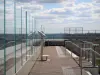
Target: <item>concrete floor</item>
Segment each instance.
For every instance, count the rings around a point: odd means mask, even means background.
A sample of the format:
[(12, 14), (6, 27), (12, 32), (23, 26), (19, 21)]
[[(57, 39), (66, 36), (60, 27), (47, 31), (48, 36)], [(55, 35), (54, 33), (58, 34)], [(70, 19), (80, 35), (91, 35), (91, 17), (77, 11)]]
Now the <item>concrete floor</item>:
[[(55, 46), (51, 46), (49, 47), (45, 47), (44, 50), (44, 54), (49, 55), (48, 60), (46, 61), (40, 61), (40, 59), (39, 57), (36, 63), (31, 70), (29, 74), (30, 75), (81, 75), (80, 68), (74, 60), (72, 59), (70, 54), (68, 54), (70, 53), (66, 51), (66, 53), (64, 53), (64, 48), (63, 47)], [(82, 75), (89, 75), (83, 68), (82, 73)]]

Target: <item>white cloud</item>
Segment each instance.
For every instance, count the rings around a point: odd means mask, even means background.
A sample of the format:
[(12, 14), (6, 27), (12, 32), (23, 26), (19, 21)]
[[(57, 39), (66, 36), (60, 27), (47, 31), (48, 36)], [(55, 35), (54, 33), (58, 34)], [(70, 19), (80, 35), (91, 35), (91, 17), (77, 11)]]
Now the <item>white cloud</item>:
[(100, 15), (100, 8), (95, 8), (94, 11), (94, 13), (99, 13)]
[(100, 3), (99, 2), (97, 3), (93, 3), (94, 7), (93, 5), (93, 12), (92, 16), (96, 19), (99, 19), (100, 21)]
[(65, 7), (68, 6), (66, 7), (71, 7), (75, 5), (75, 1), (77, 0), (66, 0), (60, 3)]
[(76, 5), (75, 5), (71, 7), (67, 7), (67, 5), (65, 8), (65, 6), (61, 8), (54, 8), (47, 10), (46, 10), (43, 12), (41, 13), (43, 13), (46, 14), (44, 13), (49, 14), (53, 14), (57, 15), (61, 18), (72, 17), (72, 16), (77, 17), (92, 17), (92, 10), (93, 6), (92, 3), (81, 3)]
[[(33, 13), (34, 11), (37, 11), (37, 10), (43, 10), (44, 7), (43, 7), (43, 5), (40, 4), (32, 4), (32, 3), (16, 3), (16, 8), (18, 9), (16, 11), (21, 11), (21, 7), (23, 7), (23, 9)], [(12, 15), (14, 14), (14, 2), (13, 1), (8, 1), (6, 2), (7, 5), (6, 5), (6, 14), (7, 16), (6, 17), (7, 17), (7, 19), (12, 19), (11, 17), (15, 17), (10, 15)], [(4, 8), (3, 8), (3, 5), (0, 7), (0, 16), (3, 16), (2, 14), (4, 13)], [(8, 16), (9, 14), (10, 16)], [(25, 12), (25, 11), (22, 11)], [(20, 13), (19, 13), (20, 14)], [(11, 16), (11, 17), (10, 17)], [(9, 18), (8, 18), (9, 17)]]
[(92, 0), (96, 3), (100, 3), (100, 0)]
[(44, 9), (43, 5), (31, 2), (33, 3), (30, 2), (28, 3), (19, 3), (18, 1), (17, 5), (17, 9), (18, 8), (22, 7), (24, 9), (32, 12), (38, 10), (43, 10)]
[(93, 4), (91, 3), (81, 3), (79, 4), (78, 4), (74, 6), (77, 11), (78, 11), (91, 10), (93, 6)]
[(40, 15), (38, 14), (33, 16), (37, 19), (42, 19), (40, 20), (45, 19), (53, 19), (57, 17), (53, 15), (43, 14)]
[(16, 0), (19, 2), (23, 2), (21, 3), (25, 2), (29, 2), (42, 3), (58, 3), (66, 0)]
[(73, 16), (75, 16), (75, 12), (76, 13), (78, 12), (72, 9), (74, 8), (69, 7), (71, 8), (54, 8), (47, 10), (44, 11), (44, 13), (49, 14), (53, 14), (61, 16), (59, 15), (65, 15), (70, 16), (68, 15)]
[(59, 3), (63, 1), (66, 1), (64, 0), (38, 0), (39, 3)]
[[(64, 7), (60, 8), (54, 8), (47, 10), (45, 10), (41, 13), (43, 14), (54, 15), (57, 17), (54, 19), (48, 20), (46, 21), (47, 25), (46, 27), (48, 27), (48, 26), (52, 28), (51, 26), (55, 25), (55, 27), (62, 25), (63, 25), (63, 27), (67, 25), (68, 27), (71, 26), (78, 27), (83, 26), (81, 27), (87, 28), (87, 25), (89, 25), (91, 29), (96, 29), (94, 28), (98, 29), (94, 26), (97, 25), (97, 27), (99, 22), (100, 24), (99, 19), (100, 21), (100, 15), (98, 15), (95, 14), (97, 14), (98, 11), (98, 14), (99, 14), (99, 4), (98, 6), (91, 3), (80, 3), (78, 4), (74, 4), (73, 6), (67, 5), (65, 6), (64, 4)], [(94, 18), (94, 16), (93, 15), (96, 15)]]
[(37, 4), (25, 3), (23, 4), (22, 5), (23, 9), (25, 9), (32, 12), (39, 10), (43, 10), (43, 5)]

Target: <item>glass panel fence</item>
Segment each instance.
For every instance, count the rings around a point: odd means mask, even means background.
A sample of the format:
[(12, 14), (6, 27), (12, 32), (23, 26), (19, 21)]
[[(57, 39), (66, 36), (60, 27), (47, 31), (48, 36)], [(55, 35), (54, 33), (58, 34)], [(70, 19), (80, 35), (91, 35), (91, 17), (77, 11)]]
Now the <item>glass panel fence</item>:
[[(0, 75), (4, 75), (4, 71), (6, 71), (3, 69), (7, 66), (4, 64), (4, 51), (3, 47), (4, 43), (4, 35), (3, 37), (4, 31), (4, 0), (0, 0)], [(5, 65), (5, 66), (4, 67), (4, 65)]]
[(30, 12), (26, 10), (22, 7), (17, 6), (17, 2), (14, 0), (0, 0), (0, 26), (1, 24), (0, 29), (0, 75), (12, 75), (18, 72), (25, 63), (33, 56), (34, 61), (35, 61), (40, 52), (41, 46), (41, 37), (36, 28), (34, 17), (31, 16)]

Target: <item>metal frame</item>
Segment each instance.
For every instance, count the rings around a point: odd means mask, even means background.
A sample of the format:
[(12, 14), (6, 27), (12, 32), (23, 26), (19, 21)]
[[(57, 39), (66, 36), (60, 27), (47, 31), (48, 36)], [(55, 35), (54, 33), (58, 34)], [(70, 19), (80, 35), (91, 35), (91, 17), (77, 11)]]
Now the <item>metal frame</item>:
[[(92, 64), (94, 66), (90, 67), (83, 67), (82, 64), (82, 51), (92, 51), (93, 53), (98, 55), (99, 57), (100, 55), (100, 54), (93, 49), (92, 48), (94, 47), (90, 48), (84, 48), (84, 44), (82, 48), (81, 48), (76, 44), (70, 41), (67, 42), (70, 42), (76, 46), (76, 47), (80, 48), (80, 54), (79, 59), (79, 64), (81, 71), (81, 75), (82, 75), (82, 69), (85, 68), (100, 68), (96, 66), (95, 63), (95, 57), (94, 56), (96, 55), (93, 55), (94, 59), (93, 57)], [(93, 44), (92, 42), (84, 41), (83, 40), (83, 44), (86, 43), (92, 44), (92, 46), (98, 46), (98, 44)], [(73, 58), (71, 54), (71, 56), (76, 62), (78, 62), (74, 59), (74, 56)], [(65, 42), (66, 42), (66, 41), (65, 40)], [(66, 44), (65, 45), (66, 47)], [(78, 64), (78, 63), (77, 63), (77, 64)]]
[[(34, 54), (34, 56), (36, 52), (37, 54), (38, 49), (37, 51), (35, 46), (33, 50), (33, 46), (34, 40), (35, 42), (37, 38), (35, 36), (35, 38), (32, 36), (31, 40), (28, 35), (29, 34), (32, 33), (30, 34), (34, 35), (34, 32), (37, 32), (36, 21), (36, 19), (33, 20), (34, 16), (33, 18), (30, 14), (29, 17), (29, 22), (28, 19), (28, 13), (29, 15), (28, 11), (24, 11), (24, 8), (21, 7), (19, 10), (20, 12), (20, 29), (21, 29), (20, 34), (19, 32), (19, 30), (18, 30), (17, 31), (17, 13), (16, 10), (17, 12), (16, 0), (12, 1), (13, 3), (14, 16), (12, 17), (14, 17), (13, 30), (14, 28), (13, 33), (14, 37), (13, 41), (7, 42), (6, 41), (6, 33), (7, 35), (6, 30), (7, 24), (6, 23), (7, 19), (6, 21), (6, 0), (4, 0), (3, 5), (4, 3), (4, 16), (3, 14), (4, 18), (4, 28), (3, 26), (4, 30), (3, 35), (4, 39), (3, 43), (0, 48), (3, 48), (4, 52), (4, 58), (1, 58), (0, 59), (3, 59), (0, 61), (3, 61), (4, 65), (3, 64), (4, 68), (3, 66), (4, 69), (3, 74), (6, 75), (7, 75), (6, 72), (7, 74), (9, 70), (7, 70), (8, 65), (7, 67), (6, 63), (7, 65), (7, 56), (6, 49), (8, 46), (6, 45), (14, 43), (14, 45), (13, 46), (11, 45), (13, 48), (14, 46), (14, 48), (11, 53), (8, 54), (12, 54), (13, 52), (14, 58), (14, 63), (10, 62), (15, 65), (13, 66), (14, 68), (14, 72), (12, 73), (16, 74), (18, 71), (19, 67), (22, 67), (27, 60), (30, 59), (30, 58), (33, 53), (33, 51), (35, 51)], [(19, 61), (18, 59), (18, 62), (21, 61), (20, 66), (17, 67), (17, 58), (16, 60), (17, 56), (16, 57), (17, 50), (20, 50), (20, 56), (21, 54), (20, 59)], [(26, 27), (25, 29), (24, 29), (23, 28), (23, 12), (25, 15), (25, 20), (26, 22), (25, 21)], [(26, 58), (25, 62), (23, 62), (24, 56), (23, 58), (24, 53), (23, 55), (23, 50), (26, 46), (26, 55), (25, 60)], [(28, 47), (27, 49), (28, 45), (28, 40), (29, 38), (29, 43), (32, 39), (32, 43), (30, 47), (31, 50), (28, 51)], [(17, 49), (17, 41), (20, 40), (20, 45), (19, 43), (20, 46), (21, 47)], [(24, 36), (26, 34), (26, 38), (27, 39), (23, 38), (23, 31), (24, 30), (27, 29), (26, 30), (26, 32), (25, 31)], [(30, 25), (31, 27), (31, 16), (32, 18), (32, 32), (30, 32), (31, 28)], [(29, 58), (27, 58), (27, 55), (30, 51), (31, 53), (31, 54)], [(17, 39), (17, 35), (18, 35), (19, 36), (18, 34), (22, 35), (21, 36), (19, 39)], [(23, 39), (25, 42), (25, 46), (23, 46)], [(28, 32), (28, 23), (29, 25), (29, 33)], [(18, 32), (19, 33), (17, 34), (17, 32), (18, 31)]]
[(22, 25), (23, 27), (22, 20), (22, 6), (21, 9), (21, 65), (23, 65), (23, 61), (22, 50), (23, 49), (22, 46), (23, 41), (22, 38), (23, 38), (22, 31)]
[(4, 75), (6, 75), (6, 0), (4, 0)]
[(27, 10), (26, 13), (26, 62), (27, 60), (27, 40), (28, 42), (27, 38), (28, 40), (27, 33)]

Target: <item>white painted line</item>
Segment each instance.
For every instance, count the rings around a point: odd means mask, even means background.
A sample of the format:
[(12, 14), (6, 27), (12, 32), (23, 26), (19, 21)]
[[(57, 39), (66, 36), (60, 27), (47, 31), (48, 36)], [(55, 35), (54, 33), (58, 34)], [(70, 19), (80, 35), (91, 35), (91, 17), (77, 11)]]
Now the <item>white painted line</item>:
[(66, 57), (62, 50), (59, 46), (56, 46), (56, 50), (59, 57)]
[(72, 57), (76, 57), (74, 58), (79, 57), (77, 55), (73, 53), (67, 49), (66, 50), (71, 56), (71, 52), (72, 53)]
[(85, 72), (89, 75), (93, 75), (88, 71)]
[(73, 72), (75, 71), (71, 68), (73, 67), (68, 66), (66, 67), (62, 67), (63, 73), (63, 75), (77, 75)]

